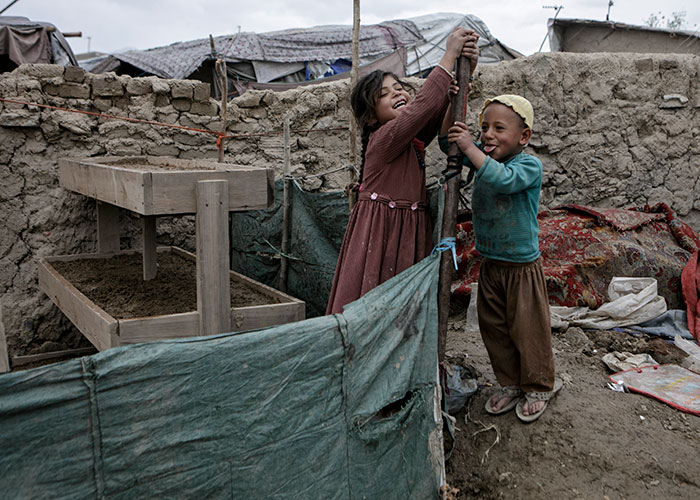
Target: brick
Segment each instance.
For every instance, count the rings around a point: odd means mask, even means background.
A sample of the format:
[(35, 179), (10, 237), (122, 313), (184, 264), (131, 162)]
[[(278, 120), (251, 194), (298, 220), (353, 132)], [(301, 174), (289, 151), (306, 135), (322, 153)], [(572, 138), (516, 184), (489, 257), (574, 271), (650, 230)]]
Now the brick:
[(13, 75), (25, 75), (40, 79), (58, 77), (63, 77), (64, 73), (64, 67), (59, 65), (45, 64), (23, 64), (13, 71)]
[(208, 102), (211, 98), (211, 87), (209, 83), (205, 83), (201, 82), (202, 83), (194, 83), (194, 100), (200, 102)]
[(58, 87), (58, 94), (60, 97), (69, 98), (88, 99), (90, 96), (90, 89), (89, 85), (84, 84), (70, 83), (64, 83), (62, 86)]
[(194, 83), (189, 81), (177, 80), (173, 80), (171, 83), (171, 94), (174, 99), (178, 99), (182, 98), (187, 99), (192, 99), (194, 92)]
[(86, 71), (78, 66), (66, 66), (64, 73), (64, 78), (67, 82), (82, 83), (84, 82), (86, 75)]
[(108, 73), (103, 75), (93, 75), (91, 83), (93, 96), (98, 97), (111, 97), (122, 96), (124, 93), (123, 84), (113, 73)]
[(126, 86), (126, 90), (128, 94), (135, 95), (143, 95), (149, 93), (151, 93), (153, 89), (152, 84), (150, 79), (142, 78), (134, 78), (127, 82)]

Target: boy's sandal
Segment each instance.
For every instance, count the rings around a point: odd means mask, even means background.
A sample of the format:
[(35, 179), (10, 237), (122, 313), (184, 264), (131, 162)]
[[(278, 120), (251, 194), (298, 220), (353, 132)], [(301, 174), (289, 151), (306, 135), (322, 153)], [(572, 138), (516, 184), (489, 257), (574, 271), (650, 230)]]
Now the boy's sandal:
[[(553, 390), (549, 392), (529, 392), (525, 393), (525, 397), (519, 400), (516, 407), (516, 414), (521, 421), (529, 423), (538, 419), (542, 414), (548, 405), (549, 401), (557, 394), (562, 387), (563, 383), (560, 379), (555, 379)], [(526, 416), (523, 412), (523, 407), (525, 400), (530, 405), (538, 401), (544, 401), (543, 407), (537, 412)]]
[[(499, 415), (507, 412), (513, 409), (521, 399), (522, 391), (518, 386), (505, 386), (499, 388), (494, 394), (487, 399), (485, 406), (485, 411), (492, 415)], [(511, 398), (511, 400), (504, 406), (498, 410), (495, 410), (492, 404), (493, 398), (497, 398), (496, 401), (497, 402), (504, 398)]]

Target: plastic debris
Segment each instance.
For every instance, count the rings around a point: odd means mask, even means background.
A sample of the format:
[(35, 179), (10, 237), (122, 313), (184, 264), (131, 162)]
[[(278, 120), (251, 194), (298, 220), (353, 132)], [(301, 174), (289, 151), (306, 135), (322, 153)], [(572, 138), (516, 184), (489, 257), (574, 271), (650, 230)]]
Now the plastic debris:
[(652, 358), (649, 354), (632, 354), (628, 352), (620, 352), (614, 351), (603, 356), (602, 360), (606, 365), (610, 371), (615, 372), (623, 371), (643, 366), (658, 365), (658, 362)]
[(452, 365), (451, 370), (447, 370), (447, 384), (448, 392), (445, 398), (446, 408), (449, 414), (456, 414), (463, 408), (467, 400), (477, 391), (478, 387), (476, 379), (470, 377), (466, 370), (462, 367), (458, 365)]

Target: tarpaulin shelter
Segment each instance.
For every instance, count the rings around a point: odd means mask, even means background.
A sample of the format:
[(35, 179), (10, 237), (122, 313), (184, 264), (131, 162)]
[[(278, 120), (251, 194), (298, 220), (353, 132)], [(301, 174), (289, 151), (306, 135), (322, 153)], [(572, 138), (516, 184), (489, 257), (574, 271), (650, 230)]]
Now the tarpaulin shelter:
[(0, 72), (11, 71), (22, 64), (40, 63), (66, 66), (71, 65), (77, 66), (78, 64), (70, 46), (60, 31), (52, 23), (32, 21), (25, 17), (9, 16), (0, 16)]
[[(347, 198), (344, 192), (305, 192), (293, 181), (290, 188), (290, 220), (289, 249), (286, 256), (288, 260), (287, 292), (305, 302), (307, 318), (325, 314), (326, 308), (339, 251), (348, 221), (349, 213)], [(283, 212), (283, 180), (275, 182), (275, 202), (269, 209), (230, 213), (231, 252), (230, 257), (231, 268), (258, 281), (273, 287), (279, 286), (281, 248), (281, 232)], [(433, 223), (433, 242), (439, 241), (441, 218), (439, 212), (443, 191), (437, 186), (428, 190), (428, 203)]]
[[(235, 34), (175, 43), (164, 47), (113, 54), (96, 62), (82, 61), (82, 66), (94, 73), (110, 71), (134, 76), (153, 75), (165, 78), (196, 79), (211, 83), (213, 91), (219, 83), (214, 76), (214, 61), (222, 57), (226, 62), (230, 88), (239, 93), (256, 84), (283, 83), (296, 83), (318, 79), (346, 72), (352, 65), (352, 25), (330, 25), (310, 28), (285, 30), (263, 33), (241, 32)], [(450, 13), (440, 13), (412, 18), (387, 21), (378, 24), (361, 26), (359, 44), (360, 65), (364, 66), (401, 51), (400, 72), (394, 63), (391, 67), (398, 75), (420, 75), (435, 66), (444, 52), (446, 37), (454, 27), (460, 26), (472, 29), (480, 35), (481, 61), (486, 63), (512, 59), (522, 55), (508, 48), (493, 37), (484, 23), (475, 16)]]
[(65, 362), (0, 376), (0, 463), (3, 491), (15, 498), (227, 498), (434, 499), (445, 479), (437, 377), (437, 286), (439, 259), (437, 254), (427, 258), (347, 306), (343, 313), (251, 332), (132, 345)]

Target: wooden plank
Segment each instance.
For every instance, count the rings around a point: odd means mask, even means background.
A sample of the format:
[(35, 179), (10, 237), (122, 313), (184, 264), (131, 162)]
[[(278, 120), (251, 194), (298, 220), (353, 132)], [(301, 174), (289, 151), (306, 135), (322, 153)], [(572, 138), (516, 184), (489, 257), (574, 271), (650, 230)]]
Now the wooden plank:
[(299, 303), (286, 303), (232, 308), (231, 313), (231, 323), (232, 331), (242, 331), (263, 328), (293, 322), (300, 321), (305, 319), (305, 304), (299, 300)]
[[(238, 281), (251, 288), (271, 298), (276, 302), (285, 303), (289, 302), (305, 304), (304, 301), (255, 280), (244, 275), (231, 270), (229, 270), (230, 276), (236, 281)], [(175, 253), (192, 260), (196, 260), (196, 255), (178, 247), (168, 247)]]
[(101, 351), (119, 345), (118, 332), (118, 322), (86, 297), (76, 288), (55, 270), (45, 259), (39, 258), (37, 261), (40, 289), (45, 292), (58, 307), (96, 348)]
[(157, 271), (156, 242), (156, 216), (144, 216), (141, 218), (142, 228), (142, 236), (141, 240), (142, 246), (143, 276), (144, 282), (155, 278)]
[(144, 193), (144, 185), (150, 183), (144, 180), (147, 172), (114, 167), (105, 165), (101, 165), (92, 159), (72, 159), (60, 158), (59, 163), (59, 184), (67, 189), (144, 215), (145, 206)]
[(31, 355), (19, 356), (12, 357), (12, 367), (18, 367), (41, 361), (50, 360), (59, 360), (66, 357), (76, 357), (93, 354), (95, 350), (96, 349), (93, 347), (82, 348), (48, 352)]
[[(140, 250), (129, 249), (118, 252), (97, 253), (85, 254), (62, 255), (46, 257), (44, 260), (49, 263), (56, 262), (68, 262), (76, 260), (93, 259), (104, 259), (112, 257), (116, 255), (126, 255), (138, 253), (141, 253)], [(168, 249), (172, 247), (162, 247), (157, 250), (161, 252), (161, 248)]]
[(119, 323), (119, 329), (120, 341), (122, 345), (146, 342), (165, 339), (191, 337), (199, 335), (199, 314), (195, 312), (182, 313), (167, 315), (120, 320)]
[(247, 168), (228, 165), (231, 171), (211, 170), (174, 171), (152, 171), (152, 214), (183, 214), (196, 212), (196, 186), (198, 182), (219, 180), (228, 182), (229, 199), (228, 204), (228, 211), (246, 210), (267, 208), (270, 204), (268, 191), (270, 182), (266, 169), (252, 167)]
[[(199, 315), (196, 311), (176, 314), (142, 318), (119, 320), (119, 333), (121, 345), (148, 342), (176, 338), (183, 338), (199, 336)], [(305, 307), (303, 303), (297, 304), (275, 304), (234, 308), (231, 309), (231, 332), (263, 328), (303, 320), (305, 316)]]
[(216, 180), (197, 182), (196, 248), (197, 246), (197, 302), (200, 321), (200, 335), (210, 335), (230, 331), (230, 281), (228, 273), (230, 268), (229, 262), (228, 185), (227, 181)]
[(143, 215), (166, 215), (196, 213), (196, 183), (203, 180), (224, 180), (229, 182), (229, 210), (244, 210), (266, 208), (273, 203), (274, 176), (272, 169), (196, 160), (185, 160), (161, 157), (105, 157), (101, 158), (59, 159), (59, 183), (65, 188), (127, 209)]
[(0, 373), (10, 372), (10, 367), (7, 347), (6, 338), (2, 316), (2, 302), (0, 299)]
[(234, 280), (238, 281), (259, 292), (275, 299), (281, 303), (297, 303), (304, 304), (303, 301), (284, 292), (282, 292), (274, 288), (259, 282), (242, 274), (233, 271), (229, 271)]
[(119, 208), (112, 204), (97, 200), (96, 204), (97, 210), (97, 248), (99, 253), (119, 252), (120, 248)]

